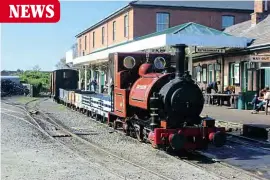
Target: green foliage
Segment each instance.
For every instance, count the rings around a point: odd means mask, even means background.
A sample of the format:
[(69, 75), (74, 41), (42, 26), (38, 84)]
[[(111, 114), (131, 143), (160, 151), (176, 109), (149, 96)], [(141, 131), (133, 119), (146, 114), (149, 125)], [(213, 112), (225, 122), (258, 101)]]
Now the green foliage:
[(34, 86), (35, 89), (36, 87), (38, 91), (42, 89), (42, 88), (47, 89), (49, 88), (50, 84), (50, 73), (48, 72), (42, 72), (38, 66), (36, 66), (32, 69), (34, 70), (29, 70), (22, 72), (21, 72), (17, 74), (20, 78), (20, 80), (30, 84)]

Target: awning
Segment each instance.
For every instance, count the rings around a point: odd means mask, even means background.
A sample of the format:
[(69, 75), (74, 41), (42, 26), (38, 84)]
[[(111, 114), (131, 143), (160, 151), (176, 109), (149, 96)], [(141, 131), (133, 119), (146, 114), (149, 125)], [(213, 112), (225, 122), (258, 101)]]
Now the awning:
[(163, 31), (154, 33), (140, 37), (134, 40), (107, 48), (108, 49), (99, 50), (88, 55), (79, 57), (73, 60), (73, 64), (76, 65), (88, 63), (94, 63), (99, 60), (108, 59), (109, 53), (122, 52), (131, 52), (142, 51), (142, 50), (158, 48), (166, 46), (172, 46), (178, 44), (185, 44), (188, 46), (201, 46), (205, 47), (228, 48), (246, 48), (247, 46), (252, 40), (244, 37), (237, 37), (229, 35), (221, 31), (216, 30), (199, 24), (193, 23), (186, 23), (181, 25), (170, 28)]
[(137, 41), (135, 41), (118, 46), (106, 49), (102, 51), (94, 52), (88, 55), (79, 57), (73, 60), (73, 63), (74, 65), (86, 63), (91, 63), (95, 61), (97, 61), (101, 59), (108, 59), (108, 57), (110, 53), (119, 52), (133, 52), (140, 51), (145, 49), (162, 47), (166, 45), (166, 35), (162, 35), (154, 37), (153, 37)]
[(246, 48), (248, 43), (249, 43), (253, 40), (243, 37), (226, 36), (216, 35), (184, 35), (172, 34), (168, 34), (166, 38), (166, 45), (171, 46), (177, 44), (185, 44), (189, 46), (199, 46), (206, 47), (225, 48)]

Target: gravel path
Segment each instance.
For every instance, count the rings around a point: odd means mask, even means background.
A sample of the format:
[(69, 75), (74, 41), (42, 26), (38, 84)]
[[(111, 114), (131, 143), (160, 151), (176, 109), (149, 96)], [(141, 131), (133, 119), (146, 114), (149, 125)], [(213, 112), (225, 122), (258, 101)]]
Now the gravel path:
[(39, 105), (44, 109), (66, 126), (77, 131), (82, 131), (89, 132), (92, 134), (84, 136), (84, 138), (111, 152), (142, 166), (169, 177), (173, 179), (241, 179), (246, 180), (255, 178), (249, 176), (241, 171), (224, 166), (218, 163), (212, 164), (201, 164), (203, 169), (197, 167), (168, 155), (161, 151), (155, 150), (148, 144), (143, 144), (133, 139), (116, 132), (104, 125), (100, 124), (77, 112), (72, 111), (61, 105), (58, 105), (50, 99)]

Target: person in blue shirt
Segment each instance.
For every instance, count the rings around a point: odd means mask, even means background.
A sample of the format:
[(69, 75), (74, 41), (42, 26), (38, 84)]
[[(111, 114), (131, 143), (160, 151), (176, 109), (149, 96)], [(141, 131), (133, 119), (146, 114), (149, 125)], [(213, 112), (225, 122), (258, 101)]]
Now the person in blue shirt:
[(91, 90), (96, 91), (97, 82), (95, 78), (94, 80), (92, 80), (91, 84), (93, 88), (93, 89)]
[(211, 94), (211, 90), (213, 89), (217, 94), (218, 90), (218, 83), (217, 82), (213, 82), (208, 85), (206, 90), (207, 94)]
[(256, 113), (260, 111), (259, 110), (263, 108), (263, 106), (265, 103), (265, 101), (263, 101), (263, 98), (265, 94), (269, 91), (269, 87), (265, 87), (267, 88), (262, 89), (259, 93), (260, 96), (258, 98), (257, 94), (255, 94), (253, 99), (252, 101), (247, 104), (249, 104), (253, 105), (253, 109), (252, 113)]

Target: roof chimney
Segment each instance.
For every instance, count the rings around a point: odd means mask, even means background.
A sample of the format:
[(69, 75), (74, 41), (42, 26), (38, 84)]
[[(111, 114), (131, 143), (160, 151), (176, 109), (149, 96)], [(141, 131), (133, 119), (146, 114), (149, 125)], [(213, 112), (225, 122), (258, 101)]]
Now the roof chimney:
[(266, 17), (265, 15), (270, 12), (270, 4), (269, 0), (254, 0), (254, 11), (251, 15), (251, 25), (254, 26), (264, 19)]

